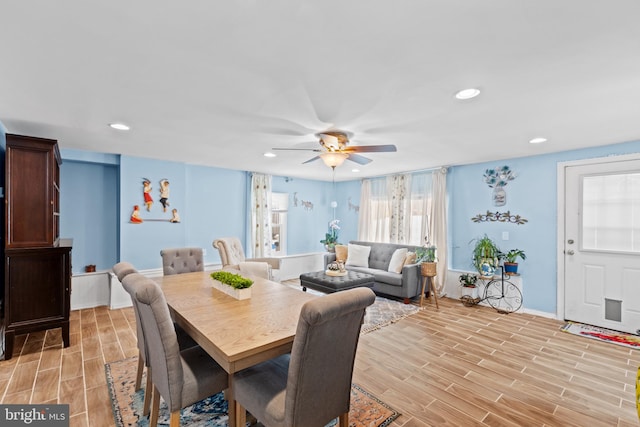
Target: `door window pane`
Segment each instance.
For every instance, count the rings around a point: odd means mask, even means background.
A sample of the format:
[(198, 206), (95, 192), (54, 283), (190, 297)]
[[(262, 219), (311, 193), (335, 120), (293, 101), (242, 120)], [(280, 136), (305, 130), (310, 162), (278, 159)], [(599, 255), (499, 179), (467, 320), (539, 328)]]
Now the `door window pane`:
[(640, 253), (640, 172), (590, 176), (583, 177), (582, 184), (583, 193), (582, 214), (582, 243), (583, 249)]

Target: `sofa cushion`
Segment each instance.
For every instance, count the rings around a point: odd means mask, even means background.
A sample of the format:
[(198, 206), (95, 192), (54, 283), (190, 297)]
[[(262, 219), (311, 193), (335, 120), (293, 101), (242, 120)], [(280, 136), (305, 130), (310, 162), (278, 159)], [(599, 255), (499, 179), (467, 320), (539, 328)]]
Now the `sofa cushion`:
[(406, 265), (415, 264), (416, 262), (417, 256), (415, 252), (407, 252), (405, 258), (403, 266)]
[(336, 261), (346, 262), (348, 257), (348, 246), (346, 245), (336, 245), (335, 247)]
[(408, 252), (408, 248), (399, 248), (394, 251), (391, 258), (388, 269), (389, 272), (400, 273), (404, 264), (407, 252)]
[(365, 267), (350, 266), (346, 269), (354, 271), (365, 273), (373, 275), (375, 282), (383, 283), (394, 286), (402, 287), (402, 274), (389, 272), (377, 269)]
[(365, 267), (369, 267), (369, 255), (371, 250), (371, 246), (364, 246), (352, 244), (348, 244), (348, 257), (345, 265), (352, 266)]

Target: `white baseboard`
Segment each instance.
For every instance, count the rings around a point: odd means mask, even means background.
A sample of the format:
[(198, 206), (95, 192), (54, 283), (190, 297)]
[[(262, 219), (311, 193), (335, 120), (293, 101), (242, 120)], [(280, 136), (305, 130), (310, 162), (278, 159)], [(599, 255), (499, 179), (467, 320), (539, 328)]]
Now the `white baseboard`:
[[(111, 309), (123, 308), (133, 306), (130, 297), (111, 270), (106, 270), (93, 273), (84, 273), (74, 274), (72, 277), (70, 310), (75, 310), (91, 308), (101, 306), (107, 306)], [(163, 269), (156, 269), (140, 270), (139, 272), (147, 277), (158, 277), (163, 275)], [(210, 264), (205, 266), (206, 271), (221, 269), (221, 264)]]

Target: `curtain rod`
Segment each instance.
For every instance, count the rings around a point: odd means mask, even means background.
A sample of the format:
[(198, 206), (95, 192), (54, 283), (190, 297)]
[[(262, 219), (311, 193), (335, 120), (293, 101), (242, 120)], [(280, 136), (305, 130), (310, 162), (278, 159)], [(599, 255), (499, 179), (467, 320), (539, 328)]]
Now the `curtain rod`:
[(382, 175), (378, 175), (374, 177), (364, 178), (362, 178), (362, 180), (369, 179), (373, 179), (380, 178), (397, 175), (406, 174), (410, 174), (423, 172), (427, 172), (431, 171), (431, 172), (439, 170), (444, 171), (445, 175), (447, 173), (450, 166), (437, 166), (439, 167), (428, 168), (409, 171), (405, 171), (386, 174)]

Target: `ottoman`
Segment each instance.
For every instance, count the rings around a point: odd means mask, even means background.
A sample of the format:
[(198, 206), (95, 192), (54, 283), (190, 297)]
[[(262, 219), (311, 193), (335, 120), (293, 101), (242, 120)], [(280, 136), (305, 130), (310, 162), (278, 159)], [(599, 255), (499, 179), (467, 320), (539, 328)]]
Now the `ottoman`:
[(347, 274), (343, 276), (328, 276), (324, 271), (320, 271), (308, 273), (304, 273), (300, 275), (300, 284), (304, 292), (309, 288), (323, 292), (330, 293), (360, 287), (373, 287), (374, 283), (374, 276), (370, 274), (347, 270)]

